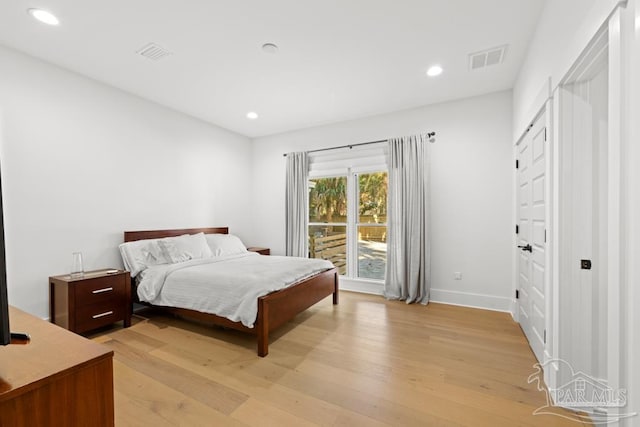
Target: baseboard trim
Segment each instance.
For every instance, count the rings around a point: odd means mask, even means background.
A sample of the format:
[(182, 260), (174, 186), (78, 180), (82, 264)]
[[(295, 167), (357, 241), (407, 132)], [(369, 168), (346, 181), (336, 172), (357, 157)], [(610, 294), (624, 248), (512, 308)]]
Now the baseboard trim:
[(510, 312), (514, 321), (519, 323), (519, 316), (517, 311), (518, 307), (517, 301), (514, 299), (510, 299), (509, 305), (510, 307)]
[[(430, 301), (438, 303), (482, 309), (509, 313), (514, 316), (512, 298), (462, 292), (431, 288), (430, 293)], [(340, 278), (340, 290), (357, 292), (376, 295), (383, 295), (383, 286), (379, 283), (373, 283), (368, 281)]]
[(513, 315), (512, 310), (511, 299), (507, 297), (500, 297), (489, 295), (471, 293), (437, 289), (432, 288), (430, 292), (430, 301), (447, 304), (468, 307), (476, 308), (509, 313)]
[(339, 287), (341, 290), (357, 292), (376, 295), (383, 295), (383, 286), (381, 283), (377, 283), (364, 280), (358, 280), (343, 278), (341, 277), (339, 281)]

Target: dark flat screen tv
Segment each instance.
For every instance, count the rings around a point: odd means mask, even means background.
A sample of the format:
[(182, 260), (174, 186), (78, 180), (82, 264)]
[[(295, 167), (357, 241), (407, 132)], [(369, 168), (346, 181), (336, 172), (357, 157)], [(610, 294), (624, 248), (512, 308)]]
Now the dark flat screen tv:
[(6, 268), (5, 248), (3, 214), (2, 193), (1, 176), (0, 179), (0, 345), (8, 345), (11, 341), (11, 335), (9, 325), (8, 298), (7, 291)]

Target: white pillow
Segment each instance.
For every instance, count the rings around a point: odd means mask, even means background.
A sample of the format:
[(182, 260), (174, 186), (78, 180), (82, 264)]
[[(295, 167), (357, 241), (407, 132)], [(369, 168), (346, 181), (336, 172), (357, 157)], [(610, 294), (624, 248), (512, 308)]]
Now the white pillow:
[(170, 263), (159, 244), (159, 239), (150, 239), (148, 240), (141, 240), (123, 243), (118, 246), (122, 257), (125, 268), (131, 273), (131, 277), (134, 277), (149, 266)]
[(162, 239), (158, 242), (164, 253), (165, 257), (169, 259), (172, 263), (176, 263), (196, 259), (209, 258), (213, 256), (212, 252), (208, 245), (203, 232), (192, 235), (184, 235), (176, 237), (171, 237)]
[(206, 234), (205, 237), (208, 244), (214, 256), (221, 256), (242, 254), (248, 252), (245, 246), (237, 236), (230, 234)]

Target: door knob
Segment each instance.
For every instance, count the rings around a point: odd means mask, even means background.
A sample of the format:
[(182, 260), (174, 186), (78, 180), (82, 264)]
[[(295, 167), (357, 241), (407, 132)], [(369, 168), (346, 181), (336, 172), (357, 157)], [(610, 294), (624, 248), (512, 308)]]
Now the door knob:
[(523, 251), (527, 251), (532, 252), (532, 246), (529, 244), (521, 246), (518, 246), (519, 249), (520, 247)]

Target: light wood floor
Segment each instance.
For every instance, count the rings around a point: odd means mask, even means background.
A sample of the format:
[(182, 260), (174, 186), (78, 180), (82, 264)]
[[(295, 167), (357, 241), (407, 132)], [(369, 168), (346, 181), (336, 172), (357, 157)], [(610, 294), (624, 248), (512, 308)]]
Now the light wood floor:
[[(267, 358), (257, 358), (253, 337), (236, 332), (214, 328), (147, 311), (130, 328), (105, 331), (92, 338), (115, 350), (114, 369), (116, 424), (120, 426), (201, 426), (224, 425), (294, 426), (320, 425), (327, 426), (429, 426), (452, 425), (479, 426), (580, 426), (581, 422), (551, 415), (531, 415), (535, 409), (546, 404), (546, 395), (526, 380), (534, 371), (534, 358), (519, 327), (508, 314), (430, 303), (427, 307), (386, 301), (381, 297), (342, 292), (339, 306), (332, 306), (330, 298), (320, 302), (274, 334)], [(558, 413), (571, 418), (572, 413), (556, 409)]]

